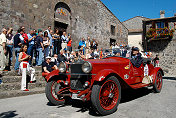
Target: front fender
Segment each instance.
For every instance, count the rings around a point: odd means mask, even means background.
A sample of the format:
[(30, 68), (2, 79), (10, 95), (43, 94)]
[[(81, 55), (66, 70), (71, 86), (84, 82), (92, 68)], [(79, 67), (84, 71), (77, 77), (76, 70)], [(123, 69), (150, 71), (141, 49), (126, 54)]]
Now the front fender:
[(106, 77), (107, 76), (112, 73), (117, 73), (117, 72), (111, 69), (103, 69), (105, 70), (101, 70), (94, 78), (94, 81), (103, 81)]
[(156, 78), (158, 70), (159, 71), (163, 72), (162, 73), (162, 76), (164, 76), (164, 74), (163, 70), (159, 67), (155, 67), (151, 73), (150, 72), (150, 76), (153, 76), (153, 83), (154, 85)]
[(59, 75), (59, 70), (54, 70), (48, 74), (45, 78), (47, 82), (53, 77), (57, 75)]

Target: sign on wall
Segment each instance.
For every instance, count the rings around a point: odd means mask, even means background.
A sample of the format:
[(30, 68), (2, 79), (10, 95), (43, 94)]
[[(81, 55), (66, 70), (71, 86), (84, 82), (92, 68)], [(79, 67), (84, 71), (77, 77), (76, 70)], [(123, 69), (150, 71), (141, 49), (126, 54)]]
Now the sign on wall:
[(67, 16), (68, 15), (67, 12), (64, 8), (58, 8), (56, 11), (56, 13), (60, 15)]
[(60, 22), (62, 22), (68, 24), (69, 24), (70, 20), (70, 14), (68, 10), (62, 7), (58, 8), (57, 8), (55, 12), (55, 19)]

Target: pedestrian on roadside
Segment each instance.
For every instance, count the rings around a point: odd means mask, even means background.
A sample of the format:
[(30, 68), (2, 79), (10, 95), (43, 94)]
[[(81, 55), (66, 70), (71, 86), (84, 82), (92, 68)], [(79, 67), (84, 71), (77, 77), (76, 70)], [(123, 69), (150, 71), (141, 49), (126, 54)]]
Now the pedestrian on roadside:
[(27, 75), (27, 71), (30, 72), (30, 78), (31, 76), (30, 81), (30, 83), (34, 83), (32, 82), (36, 81), (34, 74), (35, 74), (35, 69), (31, 67), (30, 68), (29, 61), (31, 57), (31, 56), (26, 54), (27, 52), (27, 45), (22, 45), (21, 49), (20, 50), (19, 58), (18, 59), (20, 63), (20, 67), (19, 72), (23, 73), (22, 74), (21, 89), (21, 90), (25, 91), (29, 91), (26, 86), (27, 82), (27, 77), (26, 79)]
[(88, 35), (86, 42), (86, 48), (89, 49), (91, 48), (91, 40), (89, 36)]
[(31, 56), (31, 59), (29, 61), (30, 66), (32, 64), (32, 60), (33, 56), (34, 46), (36, 35), (34, 35), (34, 30), (31, 29), (29, 34), (27, 34), (28, 38), (29, 46), (28, 47), (27, 54)]
[(52, 56), (53, 56), (54, 52), (54, 42), (52, 34), (53, 36), (53, 30), (50, 30), (50, 33), (51, 37), (49, 37), (50, 41), (50, 46), (49, 55)]
[(44, 30), (48, 33), (48, 37), (50, 41), (49, 50), (50, 55), (52, 55), (53, 45), (53, 39), (52, 35), (53, 31), (51, 30), (51, 26), (48, 26), (47, 30)]
[(63, 51), (66, 47), (67, 50), (67, 44), (68, 38), (66, 32), (63, 32), (63, 35), (61, 36), (62, 44), (61, 44)]
[(21, 29), (19, 29), (17, 33), (14, 37), (14, 43), (13, 41), (14, 45), (15, 54), (16, 58), (15, 67), (14, 66), (15, 71), (18, 71), (20, 63), (18, 60), (19, 54), (19, 52), (21, 48), (22, 43), (24, 40), (23, 36), (22, 38), (23, 30)]
[(52, 53), (56, 54), (60, 54), (59, 53), (61, 49), (61, 41), (59, 33), (59, 30), (57, 29), (55, 29), (55, 34), (53, 35), (54, 45), (53, 44), (54, 48), (54, 52)]
[(51, 26), (48, 26), (47, 30), (44, 30), (48, 32), (48, 35), (50, 35), (49, 32), (50, 34)]
[(0, 36), (0, 69), (1, 71), (4, 70), (7, 65), (6, 66), (7, 62), (6, 64), (6, 59), (7, 57), (6, 56), (7, 52), (6, 47), (6, 43), (7, 37), (6, 39), (7, 29), (3, 28), (2, 31), (1, 35)]
[(116, 46), (114, 47), (119, 49), (120, 47), (118, 43), (117, 43), (114, 45)]
[(43, 33), (41, 32), (40, 31), (37, 37), (36, 38), (36, 42), (35, 40), (36, 44), (36, 52), (37, 50), (36, 64), (37, 66), (41, 66), (42, 64), (43, 59), (44, 60), (43, 56), (44, 58), (43, 50), (44, 52), (43, 39)]
[(95, 49), (93, 50), (97, 49), (98, 44), (96, 40), (97, 39), (93, 39), (91, 43), (91, 48)]
[(159, 67), (159, 56), (157, 54), (156, 56), (153, 60), (154, 64), (154, 67)]
[(91, 41), (89, 36), (88, 36), (86, 41), (86, 45), (85, 54), (86, 56), (88, 53), (88, 56), (90, 51), (91, 45)]
[(7, 56), (9, 57), (8, 64), (8, 70), (10, 70), (10, 66), (12, 65), (13, 53), (13, 41), (14, 35), (12, 34), (13, 30), (13, 28), (9, 28), (9, 29), (6, 36), (7, 38), (7, 53), (8, 55)]
[(22, 25), (21, 30), (23, 30), (22, 38), (23, 37), (24, 38), (23, 43), (23, 44), (28, 46), (28, 36), (26, 32), (25, 31), (25, 27), (23, 26)]
[(72, 39), (70, 33), (68, 36), (67, 49), (67, 51), (72, 52)]
[(50, 40), (48, 36), (48, 34), (45, 30), (43, 39), (44, 51), (44, 55), (45, 57), (49, 56), (50, 47), (50, 43), (53, 43), (51, 42), (50, 41)]
[(85, 38), (82, 38), (79, 43), (78, 49), (81, 49), (83, 53), (84, 56), (85, 54), (86, 43)]

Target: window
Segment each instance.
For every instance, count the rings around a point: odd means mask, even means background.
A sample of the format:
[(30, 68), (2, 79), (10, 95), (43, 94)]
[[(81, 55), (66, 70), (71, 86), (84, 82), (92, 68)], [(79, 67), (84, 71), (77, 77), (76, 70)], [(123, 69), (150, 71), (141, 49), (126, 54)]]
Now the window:
[(111, 35), (115, 35), (115, 26), (111, 25)]
[(157, 28), (164, 28), (164, 22), (157, 22), (157, 24), (156, 22)]

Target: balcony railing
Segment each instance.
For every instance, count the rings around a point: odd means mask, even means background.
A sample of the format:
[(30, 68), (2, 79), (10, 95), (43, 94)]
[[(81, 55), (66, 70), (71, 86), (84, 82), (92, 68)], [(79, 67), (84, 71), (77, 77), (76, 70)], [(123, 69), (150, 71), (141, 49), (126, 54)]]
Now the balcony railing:
[(156, 28), (158, 29), (151, 28), (147, 31), (146, 35), (146, 39), (149, 41), (153, 40), (168, 39), (172, 39), (173, 37), (173, 32), (176, 30), (173, 29), (169, 30), (171, 29), (164, 27), (166, 28)]

